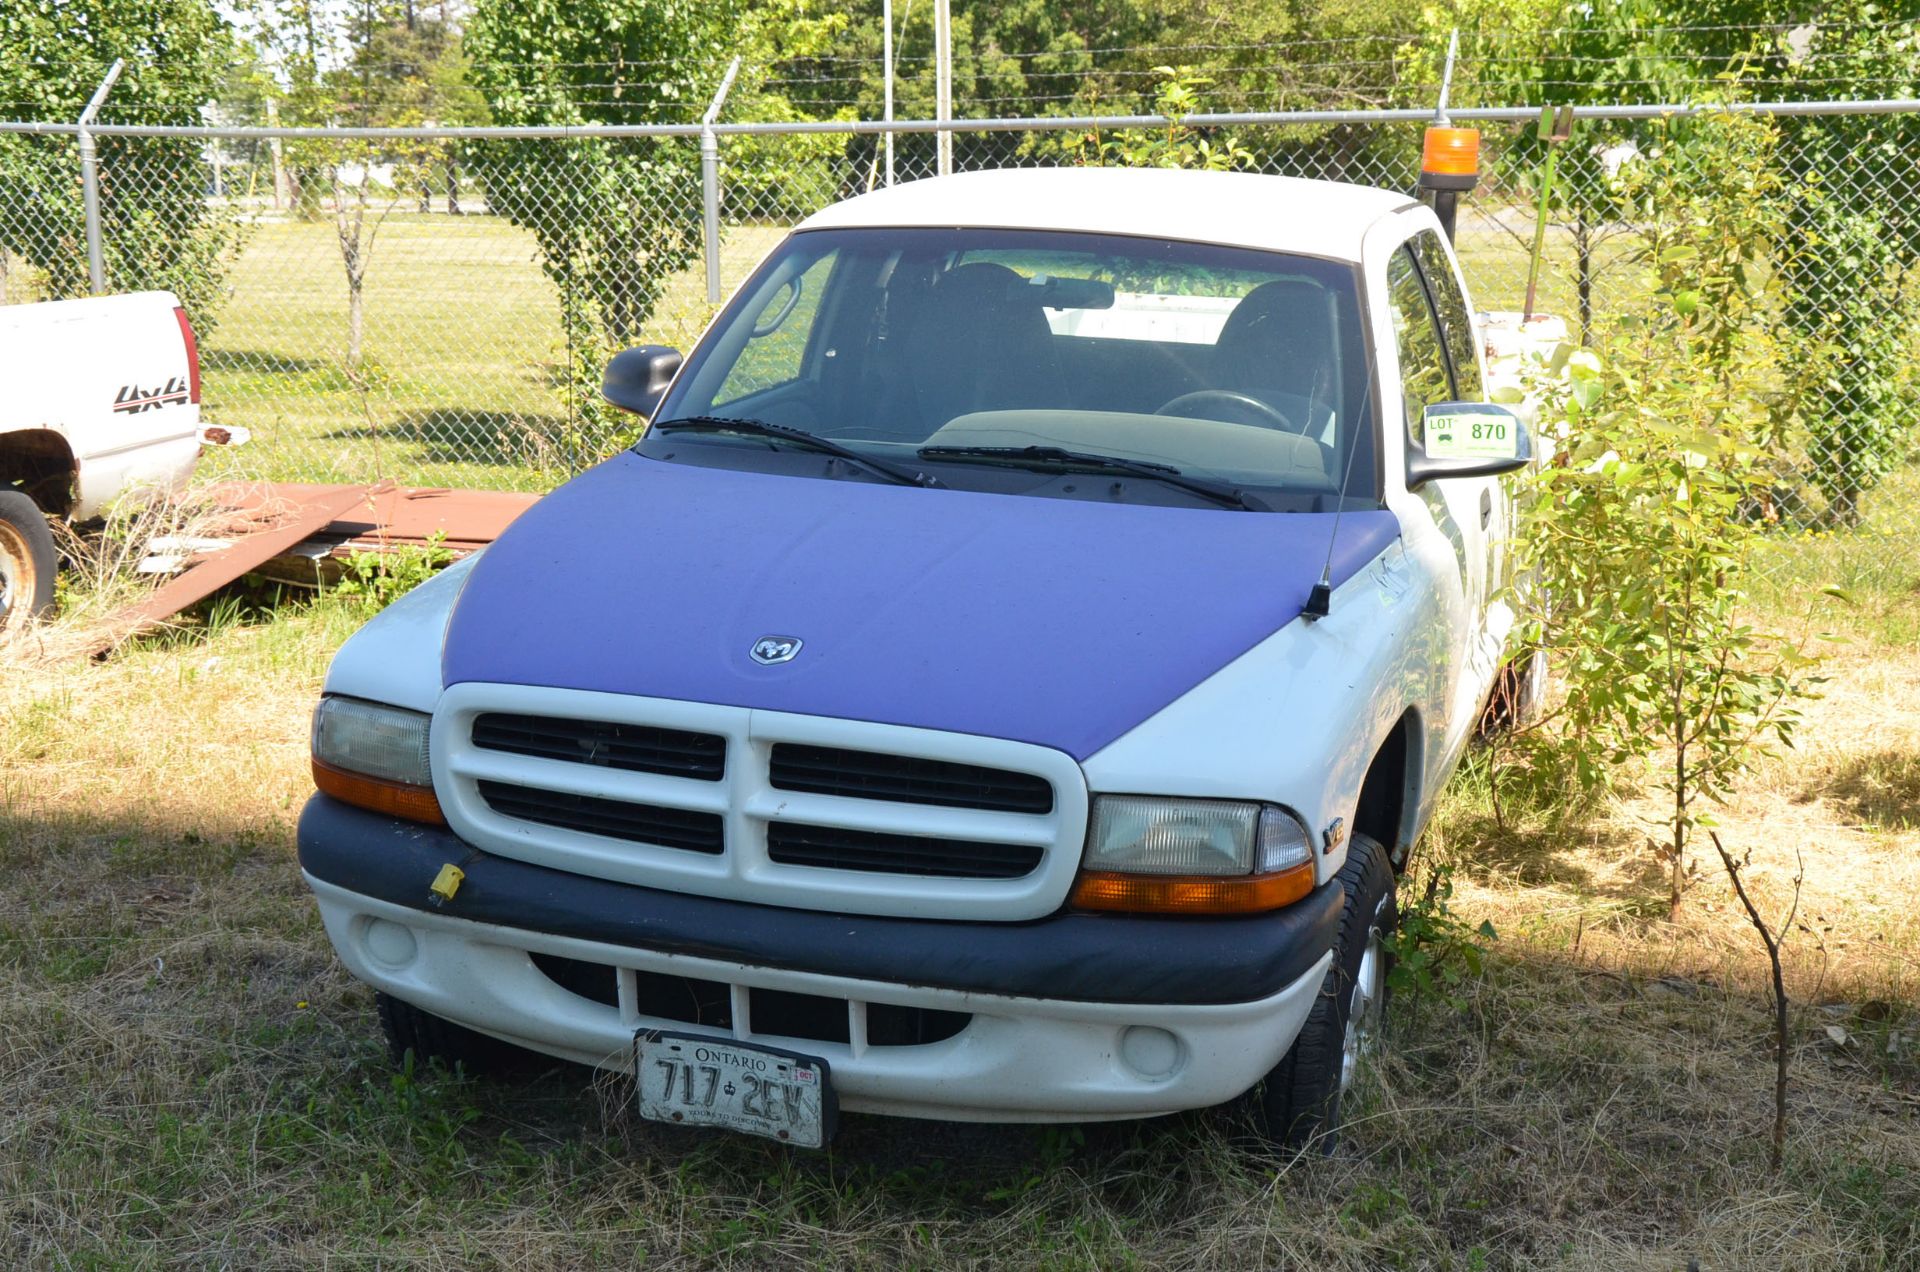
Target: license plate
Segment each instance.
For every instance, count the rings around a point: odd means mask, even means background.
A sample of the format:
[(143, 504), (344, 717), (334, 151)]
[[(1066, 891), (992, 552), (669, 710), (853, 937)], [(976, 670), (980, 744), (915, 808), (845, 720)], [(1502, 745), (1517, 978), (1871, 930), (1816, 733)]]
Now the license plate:
[(646, 1119), (684, 1125), (716, 1126), (818, 1149), (833, 1135), (836, 1109), (826, 1060), (782, 1049), (712, 1037), (644, 1030), (635, 1035), (635, 1072), (639, 1114)]

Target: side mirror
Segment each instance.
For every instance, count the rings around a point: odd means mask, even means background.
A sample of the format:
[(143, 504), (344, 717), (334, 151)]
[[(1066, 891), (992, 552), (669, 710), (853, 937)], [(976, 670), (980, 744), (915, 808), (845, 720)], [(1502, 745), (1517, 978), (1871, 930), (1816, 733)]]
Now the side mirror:
[(685, 359), (678, 351), (665, 345), (642, 345), (622, 351), (610, 359), (604, 372), (602, 391), (604, 398), (615, 406), (650, 418)]
[(1423, 442), (1407, 442), (1406, 485), (1413, 490), (1436, 478), (1502, 475), (1531, 465), (1533, 454), (1532, 440), (1525, 425), (1508, 407), (1476, 402), (1454, 402), (1427, 406), (1423, 414)]

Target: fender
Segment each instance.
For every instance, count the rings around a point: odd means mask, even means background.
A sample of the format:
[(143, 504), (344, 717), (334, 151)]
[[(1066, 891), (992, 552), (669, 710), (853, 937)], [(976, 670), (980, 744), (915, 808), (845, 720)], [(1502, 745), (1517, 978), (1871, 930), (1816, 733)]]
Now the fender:
[[(1297, 811), (1317, 839), (1336, 817), (1351, 827), (1361, 787), (1373, 756), (1410, 708), (1426, 723), (1445, 699), (1447, 657), (1438, 591), (1421, 575), (1421, 567), (1397, 541), (1334, 592), (1328, 617), (1314, 622), (1295, 620), (1084, 762), (1091, 791), (1267, 800)], [(1413, 737), (1408, 770), (1424, 789), (1420, 763), (1432, 759), (1431, 737)], [(1321, 855), (1316, 876), (1323, 881), (1338, 872), (1345, 859), (1344, 843)], [(1409, 790), (1408, 808), (1421, 807), (1407, 831), (1416, 832), (1425, 813), (1423, 795)]]
[(440, 658), (447, 626), (454, 604), (481, 553), (477, 552), (447, 567), (399, 599), (368, 622), (343, 645), (330, 664), (322, 691), (328, 694), (342, 694), (432, 714), (441, 694)]

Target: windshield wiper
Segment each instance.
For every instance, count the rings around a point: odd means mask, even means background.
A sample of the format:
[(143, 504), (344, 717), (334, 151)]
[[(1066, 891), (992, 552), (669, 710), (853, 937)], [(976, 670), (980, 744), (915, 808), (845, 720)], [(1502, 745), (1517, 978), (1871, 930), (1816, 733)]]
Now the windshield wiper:
[(1005, 447), (981, 446), (923, 446), (916, 453), (923, 459), (986, 463), (1048, 471), (1087, 469), (1121, 472), (1175, 486), (1227, 507), (1251, 511), (1271, 511), (1267, 506), (1230, 484), (1189, 476), (1176, 467), (1155, 462), (1049, 446)]
[(805, 448), (849, 461), (899, 484), (926, 487), (939, 487), (943, 484), (930, 475), (863, 454), (841, 444), (797, 428), (748, 417), (700, 415), (659, 421), (649, 425), (648, 432), (704, 431), (725, 432), (784, 440)]

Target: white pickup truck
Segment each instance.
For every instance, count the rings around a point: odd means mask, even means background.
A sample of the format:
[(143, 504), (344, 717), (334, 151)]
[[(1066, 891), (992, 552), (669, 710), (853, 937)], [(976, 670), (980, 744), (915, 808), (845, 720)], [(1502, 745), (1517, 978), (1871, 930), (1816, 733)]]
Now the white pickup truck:
[(47, 517), (84, 521), (97, 516), (121, 492), (138, 487), (175, 488), (189, 476), (202, 446), (200, 369), (195, 334), (185, 310), (170, 292), (154, 292), (0, 307), (0, 383), (7, 387), (0, 405), (0, 631), (43, 612), (52, 602), (56, 559)]
[(986, 172), (907, 184), (828, 207), (773, 250), (686, 359), (658, 347), (627, 351), (608, 368), (607, 397), (653, 420), (640, 444), (547, 496), (489, 549), (412, 593), (351, 639), (332, 662), (312, 730), (316, 794), (299, 825), (300, 864), (340, 958), (371, 986), (392, 1049), (484, 1065), (505, 1045), (631, 1073), (643, 1116), (821, 1144), (838, 1109), (954, 1120), (1084, 1121), (1148, 1116), (1241, 1100), (1276, 1142), (1328, 1142), (1383, 999), (1397, 873), (1486, 704), (1511, 618), (1499, 603), (1510, 502), (1498, 477), (1529, 462), (1525, 428), (1486, 396), (1467, 294), (1434, 212), (1404, 194), (1236, 173), (1097, 170)]

